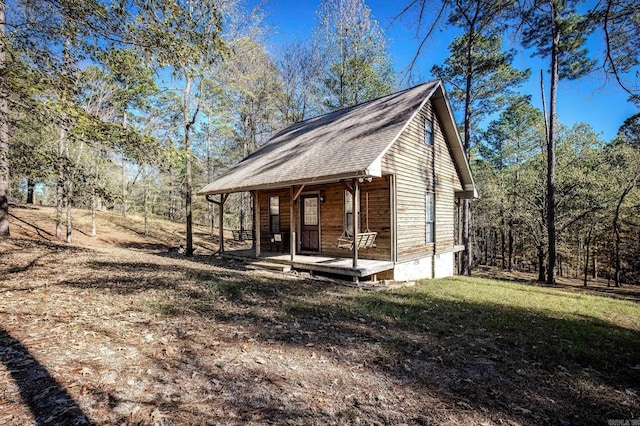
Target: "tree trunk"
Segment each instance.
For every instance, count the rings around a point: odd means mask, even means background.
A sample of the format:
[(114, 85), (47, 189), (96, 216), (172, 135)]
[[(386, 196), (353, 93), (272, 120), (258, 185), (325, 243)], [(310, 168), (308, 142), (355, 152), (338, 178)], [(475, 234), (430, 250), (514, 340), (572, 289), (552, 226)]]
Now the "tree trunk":
[(210, 234), (213, 239), (215, 236), (215, 211), (214, 207), (212, 203), (208, 203), (208, 213), (210, 229)]
[(65, 240), (68, 244), (72, 242), (72, 223), (71, 200), (71, 195), (73, 186), (72, 182), (68, 180), (65, 191), (65, 195), (64, 200), (65, 198), (66, 218), (66, 236)]
[(497, 230), (493, 229), (491, 231), (491, 266), (497, 266), (497, 259), (498, 241), (497, 234), (498, 234)]
[(618, 210), (616, 213), (614, 220), (615, 242), (615, 249), (614, 257), (615, 255), (614, 272), (614, 283), (615, 287), (621, 287), (620, 277), (621, 271), (620, 253), (621, 237), (621, 233), (619, 227), (619, 223)]
[[(58, 145), (58, 160), (57, 169), (58, 174), (57, 191), (56, 216), (56, 238), (62, 238), (62, 219), (63, 213), (69, 202), (69, 196), (68, 192), (69, 188), (68, 161), (68, 146), (66, 122), (61, 124)], [(65, 44), (63, 53), (64, 63), (63, 75), (69, 76), (70, 66), (70, 53), (69, 51), (71, 43), (67, 37)], [(70, 239), (70, 224), (67, 223), (67, 234), (66, 239)], [(65, 100), (67, 97), (67, 93), (64, 87), (61, 95)], [(70, 216), (70, 209), (66, 214)], [(69, 217), (66, 221), (69, 222)]]
[(576, 253), (575, 251), (576, 256), (574, 272), (574, 278), (578, 279), (579, 275), (579, 271), (581, 263), (581, 241), (582, 241), (580, 236), (579, 233), (576, 233)]
[[(72, 176), (69, 169), (67, 169), (63, 186), (63, 192), (64, 200), (63, 204), (65, 208), (66, 212), (66, 235), (65, 240), (68, 244), (72, 242), (72, 220), (71, 203), (71, 199), (73, 188)], [(69, 141), (65, 136), (64, 151), (64, 156), (65, 164), (69, 164)]]
[(97, 234), (97, 198), (96, 194), (95, 187), (92, 189), (91, 204), (91, 238), (95, 238)]
[(98, 203), (96, 190), (98, 178), (98, 158), (100, 157), (100, 153), (97, 158), (94, 158), (92, 185), (91, 208), (92, 227), (91, 232), (91, 237), (95, 238), (97, 234), (97, 216), (96, 214), (98, 206)]
[(548, 260), (547, 283), (551, 285), (555, 284), (556, 248), (555, 209), (555, 136), (557, 88), (559, 80), (559, 61), (560, 28), (558, 23), (559, 17), (559, 12), (555, 4), (551, 2), (553, 10), (553, 31), (551, 55), (551, 79), (550, 112), (547, 142), (547, 223), (548, 245)]
[[(126, 217), (127, 213), (127, 189), (126, 166), (126, 159), (123, 146), (121, 154), (121, 181), (122, 199), (121, 212), (123, 217)], [(127, 113), (128, 112), (124, 111), (122, 121), (123, 127), (126, 131), (128, 124), (128, 118)]]
[[(209, 115), (207, 118), (208, 127), (207, 125), (207, 136), (206, 140), (207, 144), (207, 183), (212, 182), (213, 178), (213, 170), (212, 157), (211, 148), (212, 150), (211, 141), (211, 118)], [(212, 238), (215, 237), (215, 211), (213, 203), (209, 202), (208, 205), (208, 216), (210, 228), (210, 234)]]
[(620, 225), (619, 220), (621, 207), (627, 195), (635, 185), (635, 180), (634, 184), (626, 187), (622, 193), (618, 201), (614, 215), (613, 226), (615, 234), (614, 257), (614, 284), (616, 288), (621, 286), (620, 278), (621, 268), (620, 254), (621, 238)]
[(597, 260), (597, 256), (599, 251), (598, 249), (598, 245), (596, 242), (593, 253), (592, 257), (593, 261), (592, 270), (592, 277), (595, 281), (598, 277), (598, 273), (597, 268), (598, 267)]
[[(9, 220), (9, 206), (8, 202), (9, 188), (9, 166), (8, 162), (9, 140), (8, 115), (8, 84), (3, 73), (0, 77), (0, 237), (10, 237)], [(4, 68), (6, 48), (5, 41), (5, 0), (0, 0), (0, 67)]]
[(513, 226), (509, 225), (508, 234), (508, 271), (512, 273), (513, 267), (513, 261), (514, 243), (514, 239), (512, 227)]
[(143, 202), (144, 222), (144, 233), (145, 237), (148, 236), (148, 183), (145, 177), (145, 180), (143, 184)]
[(489, 264), (489, 257), (488, 253), (489, 241), (489, 235), (485, 227), (483, 234), (484, 234), (483, 250), (484, 252), (484, 264), (487, 265)]
[(35, 204), (35, 182), (32, 178), (28, 178), (27, 181), (27, 198), (26, 203), (29, 204)]
[(192, 125), (195, 120), (195, 116), (191, 119), (189, 105), (192, 81), (191, 77), (187, 75), (186, 78), (183, 103), (184, 131), (184, 144), (186, 156), (186, 163), (185, 172), (186, 176), (185, 199), (186, 231), (186, 247), (185, 256), (192, 256), (194, 252), (193, 244), (192, 223), (192, 189), (193, 185), (192, 178), (192, 165), (190, 143), (190, 130)]
[(470, 200), (464, 198), (463, 202), (462, 223), (462, 243), (465, 248), (462, 254), (462, 261), (460, 274), (468, 277), (471, 273), (471, 264), (472, 260), (471, 249), (471, 240), (469, 236), (470, 220)]
[[(174, 223), (176, 219), (176, 209), (175, 192), (172, 185), (171, 188), (169, 191), (169, 202), (168, 211), (169, 219)], [(173, 167), (169, 170), (170, 186), (175, 182)]]
[(94, 194), (92, 195), (91, 210), (92, 225), (91, 232), (91, 238), (95, 238), (97, 234), (97, 198), (94, 190)]
[(501, 253), (501, 266), (503, 270), (506, 269), (506, 247), (505, 224), (504, 213), (501, 220), (500, 237), (500, 241), (501, 247), (500, 245)]
[(559, 276), (562, 277), (564, 276), (564, 265), (562, 256), (557, 256), (558, 272)]
[(56, 237), (60, 239), (62, 238), (62, 217), (64, 209), (65, 189), (65, 158), (66, 132), (65, 128), (61, 128), (58, 142), (57, 175), (56, 210)]
[(542, 244), (538, 244), (537, 249), (537, 258), (538, 262), (537, 266), (538, 272), (538, 279), (536, 279), (540, 282), (545, 282), (545, 257), (544, 248)]
[[(473, 44), (475, 36), (475, 29), (472, 25), (469, 29), (469, 34), (466, 55), (465, 97), (464, 112), (464, 151), (467, 161), (470, 162), (470, 129), (472, 117), (472, 99), (471, 95), (473, 79)], [(471, 276), (472, 258), (472, 249), (470, 235), (470, 225), (471, 207), (469, 199), (464, 199), (463, 204), (462, 238), (465, 249), (462, 254), (462, 269), (459, 273), (464, 276)]]
[(584, 269), (584, 279), (583, 283), (584, 287), (586, 287), (588, 282), (588, 269), (590, 253), (590, 247), (592, 232), (594, 227), (593, 223), (590, 227), (586, 242), (585, 256)]

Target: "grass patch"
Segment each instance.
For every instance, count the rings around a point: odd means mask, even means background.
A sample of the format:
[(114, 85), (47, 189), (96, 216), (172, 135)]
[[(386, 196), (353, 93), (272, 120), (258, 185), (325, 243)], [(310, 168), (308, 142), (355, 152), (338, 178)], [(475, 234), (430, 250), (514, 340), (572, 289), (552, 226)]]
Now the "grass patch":
[(206, 283), (211, 282), (216, 282), (220, 279), (219, 275), (214, 274), (209, 272), (201, 271), (189, 271), (185, 274), (188, 279), (191, 279), (197, 281), (201, 281)]
[(168, 316), (175, 316), (177, 315), (177, 311), (175, 306), (174, 305), (164, 304), (160, 304), (157, 308), (158, 312), (163, 315)]
[(243, 286), (239, 282), (235, 281), (219, 281), (215, 286), (215, 290), (226, 298), (227, 300), (234, 301), (241, 299), (244, 291)]
[(459, 338), (461, 343), (487, 338), (496, 338), (538, 361), (577, 362), (586, 366), (627, 369), (640, 361), (638, 351), (640, 347), (640, 307), (637, 303), (590, 295), (570, 293), (550, 288), (483, 279), (458, 277), (444, 280), (425, 281), (414, 287), (385, 292), (369, 294), (352, 298), (351, 303), (362, 315), (366, 315), (375, 320), (392, 324), (406, 330), (421, 330), (428, 329), (438, 334), (452, 334)]

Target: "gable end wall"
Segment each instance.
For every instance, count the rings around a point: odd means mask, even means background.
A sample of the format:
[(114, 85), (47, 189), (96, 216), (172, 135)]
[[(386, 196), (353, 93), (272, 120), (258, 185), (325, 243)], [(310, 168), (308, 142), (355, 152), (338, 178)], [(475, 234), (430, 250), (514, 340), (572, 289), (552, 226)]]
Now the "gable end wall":
[[(447, 143), (443, 133), (440, 119), (433, 108), (432, 102), (427, 102), (419, 113), (415, 116), (382, 159), (382, 173), (396, 175), (397, 219), (397, 262), (404, 262), (436, 254), (452, 252), (454, 243), (454, 193), (462, 189), (461, 183)], [(436, 209), (436, 244), (425, 244), (426, 225), (425, 206), (425, 195), (427, 191), (435, 191)], [(424, 127), (425, 118), (434, 116), (434, 147), (425, 144)]]

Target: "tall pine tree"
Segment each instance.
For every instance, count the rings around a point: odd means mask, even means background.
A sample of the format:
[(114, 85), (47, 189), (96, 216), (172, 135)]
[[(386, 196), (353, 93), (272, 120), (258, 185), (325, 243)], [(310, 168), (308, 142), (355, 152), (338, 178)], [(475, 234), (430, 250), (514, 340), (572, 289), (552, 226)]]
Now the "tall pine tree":
[[(453, 87), (452, 96), (453, 102), (464, 110), (463, 127), (464, 149), (468, 161), (470, 160), (471, 134), (486, 114), (503, 108), (513, 96), (513, 89), (528, 78), (529, 71), (519, 71), (510, 66), (514, 53), (502, 51), (501, 37), (496, 32), (496, 27), (484, 26), (482, 30), (490, 34), (486, 35), (478, 32), (478, 28), (475, 23), (467, 26), (467, 33), (455, 39), (450, 46), (451, 55), (445, 62), (445, 67), (433, 66), (432, 73)], [(462, 226), (462, 238), (465, 247), (460, 268), (461, 275), (471, 275), (472, 253), (470, 234), (470, 200), (465, 199), (463, 203)], [(469, 24), (466, 19), (458, 22)]]
[(558, 122), (556, 105), (559, 80), (564, 78), (569, 79), (576, 79), (584, 75), (593, 68), (595, 62), (588, 58), (585, 46), (586, 39), (592, 29), (586, 16), (579, 14), (577, 8), (581, 1), (571, 0), (536, 0), (530, 3), (525, 3), (524, 28), (522, 41), (524, 46), (535, 48), (535, 55), (549, 59), (550, 85), (549, 114), (546, 139), (547, 147), (547, 225), (548, 253), (547, 284), (555, 284), (556, 276), (556, 228), (555, 209), (556, 205), (555, 170), (556, 161), (555, 142)]

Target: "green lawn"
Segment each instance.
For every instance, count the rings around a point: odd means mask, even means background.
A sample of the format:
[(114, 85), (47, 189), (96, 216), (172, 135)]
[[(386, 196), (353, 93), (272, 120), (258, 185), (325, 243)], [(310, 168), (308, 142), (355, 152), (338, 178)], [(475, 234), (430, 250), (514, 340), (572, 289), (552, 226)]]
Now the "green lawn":
[[(479, 406), (481, 410), (520, 413), (526, 424), (601, 424), (611, 419), (640, 417), (640, 303), (539, 286), (477, 278), (456, 278), (418, 282), (416, 286), (378, 292), (346, 290), (300, 297), (288, 297), (287, 314), (301, 323), (315, 319), (327, 322), (351, 338), (348, 342), (355, 361), (362, 361), (403, 380), (471, 406)], [(325, 343), (338, 345), (346, 343), (335, 331), (320, 334)]]
[(471, 338), (485, 335), (496, 336), (522, 349), (531, 356), (543, 360), (565, 363), (576, 362), (584, 366), (627, 369), (640, 363), (640, 303), (549, 288), (487, 279), (457, 277), (445, 280), (425, 281), (416, 286), (388, 292), (376, 293), (352, 299), (352, 303), (363, 313), (368, 313), (379, 320), (392, 322), (405, 329), (418, 328), (427, 323), (440, 330), (452, 329), (465, 338)]

